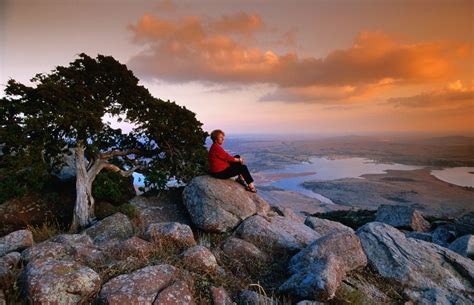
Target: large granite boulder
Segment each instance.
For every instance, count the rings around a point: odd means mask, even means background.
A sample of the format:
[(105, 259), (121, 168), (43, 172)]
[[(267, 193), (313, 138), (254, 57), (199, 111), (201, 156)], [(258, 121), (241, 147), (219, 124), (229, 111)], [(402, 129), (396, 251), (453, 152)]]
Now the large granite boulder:
[(205, 231), (212, 232), (225, 232), (230, 231), (237, 227), (243, 220), (255, 214), (265, 214), (270, 211), (270, 205), (256, 194), (248, 192), (239, 184), (231, 179), (217, 179), (210, 176), (199, 176), (194, 178), (185, 188), (183, 192), (183, 202), (189, 212), (192, 222), (199, 228)]
[(135, 207), (137, 212), (135, 217), (138, 221), (138, 226), (144, 229), (152, 223), (169, 222), (179, 222), (190, 226), (191, 222), (188, 211), (182, 202), (182, 191), (172, 189), (174, 190), (164, 190), (155, 196), (136, 196), (128, 202)]
[(344, 271), (347, 272), (367, 265), (367, 258), (363, 250), (359, 239), (355, 233), (344, 231), (333, 232), (314, 241), (309, 245), (291, 258), (288, 266), (289, 272), (296, 273), (310, 265), (316, 261), (326, 258), (332, 255), (338, 257), (342, 263)]
[(465, 235), (457, 239), (449, 245), (449, 249), (465, 257), (470, 257), (468, 258), (474, 259), (474, 235)]
[(289, 279), (278, 288), (279, 293), (287, 293), (299, 299), (308, 299), (327, 300), (333, 298), (337, 289), (340, 285), (345, 275), (343, 264), (339, 257), (331, 255), (323, 259), (317, 260), (298, 272), (293, 274)]
[(147, 228), (145, 232), (145, 237), (150, 241), (167, 243), (171, 243), (179, 247), (188, 247), (196, 245), (196, 242), (191, 228), (187, 225), (176, 222), (167, 222), (163, 223), (156, 223), (150, 224)]
[(429, 231), (430, 227), (429, 222), (425, 220), (419, 211), (414, 208), (409, 206), (391, 205), (381, 205), (378, 209), (376, 215), (376, 221), (385, 223), (397, 228), (411, 230), (416, 231), (425, 232)]
[(105, 258), (104, 254), (98, 246), (94, 244), (89, 236), (85, 234), (62, 234), (53, 237), (47, 240), (34, 245), (21, 253), (23, 261), (27, 262), (35, 260), (44, 259), (67, 260), (74, 260), (88, 265), (92, 264), (92, 265), (101, 263)]
[(287, 217), (294, 221), (304, 223), (305, 219), (305, 217), (296, 213), (294, 210), (287, 207), (272, 206), (271, 209), (273, 211), (282, 216)]
[(456, 228), (454, 224), (443, 224), (443, 225), (436, 227), (436, 229), (431, 232), (430, 231), (432, 239), (431, 242), (435, 243), (444, 247), (448, 247), (450, 243), (454, 241), (457, 237), (457, 233)]
[(226, 256), (239, 261), (243, 263), (252, 262), (256, 262), (265, 263), (270, 261), (270, 257), (253, 244), (240, 238), (236, 238), (231, 236), (225, 240), (221, 247)]
[(23, 292), (24, 296), (32, 304), (85, 304), (99, 291), (101, 283), (99, 275), (93, 270), (77, 262), (60, 260), (43, 259), (30, 262), (23, 271), (21, 276), (23, 285)]
[(364, 267), (367, 263), (367, 258), (362, 248), (358, 237), (352, 232), (345, 230), (340, 231), (334, 231), (316, 240), (291, 258), (288, 267), (289, 271), (294, 274), (277, 290), (283, 293), (288, 293), (300, 299), (310, 298), (317, 295), (318, 300), (327, 300), (333, 298), (337, 289), (340, 285), (346, 273), (357, 268)]
[(182, 280), (178, 280), (160, 292), (153, 303), (153, 305), (192, 305), (196, 304), (193, 297), (193, 293), (191, 285), (186, 281)]
[[(166, 264), (149, 266), (135, 271), (129, 274), (120, 275), (112, 279), (103, 285), (99, 295), (99, 300), (107, 304), (160, 304), (155, 302), (155, 300), (163, 300), (175, 292), (177, 287), (171, 288), (175, 283), (179, 282), (183, 279), (179, 269), (171, 265)], [(180, 295), (175, 295), (176, 299), (174, 304), (192, 304), (188, 293), (189, 287), (178, 284), (187, 292)], [(163, 293), (163, 296), (159, 296)]]
[(33, 236), (31, 231), (27, 230), (18, 230), (0, 238), (0, 257), (10, 252), (16, 251), (20, 251), (31, 246), (33, 243)]
[(216, 287), (212, 286), (211, 288), (212, 304), (215, 305), (232, 305), (234, 304), (231, 298), (227, 292), (224, 287), (220, 286), (221, 287)]
[(95, 244), (100, 244), (114, 238), (126, 239), (132, 236), (134, 231), (133, 226), (127, 216), (121, 213), (116, 213), (103, 219), (85, 230), (84, 233), (90, 236)]
[(426, 300), (434, 299), (443, 300), (441, 303), (435, 302), (437, 304), (469, 304), (474, 302), (474, 262), (450, 250), (435, 244), (411, 238), (406, 238), (404, 234), (390, 225), (378, 222), (371, 222), (356, 230), (371, 267), (384, 277), (392, 279), (402, 284), (407, 295), (415, 301), (422, 303)]
[(354, 230), (353, 229), (338, 222), (333, 221), (316, 217), (312, 216), (309, 216), (305, 218), (304, 224), (308, 226), (317, 232), (322, 236), (335, 231), (343, 231), (354, 232)]
[(322, 236), (307, 226), (299, 222), (296, 222), (286, 217), (280, 216), (275, 216), (266, 218), (259, 215), (255, 215), (250, 217), (241, 223), (234, 233), (238, 237), (255, 245), (261, 250), (269, 254), (279, 253), (292, 255), (308, 245), (315, 240)]
[(181, 252), (181, 257), (183, 261), (189, 270), (196, 272), (209, 273), (215, 273), (219, 267), (216, 259), (213, 253), (209, 249), (204, 246), (200, 245), (196, 245), (196, 246), (189, 248), (182, 253)]
[(455, 223), (457, 231), (459, 232), (461, 236), (464, 235), (469, 234), (474, 235), (474, 211), (465, 214), (455, 220)]
[(4, 256), (0, 257), (0, 283), (5, 283), (6, 279), (7, 280), (11, 273), (12, 269), (13, 269), (17, 266), (20, 261), (22, 255), (18, 252), (10, 252)]

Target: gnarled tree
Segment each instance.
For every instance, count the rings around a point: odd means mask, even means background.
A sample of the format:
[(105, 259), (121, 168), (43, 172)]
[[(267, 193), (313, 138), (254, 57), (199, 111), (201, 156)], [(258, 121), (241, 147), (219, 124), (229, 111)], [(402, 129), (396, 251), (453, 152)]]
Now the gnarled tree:
[[(175, 103), (154, 98), (147, 89), (138, 84), (138, 80), (126, 66), (120, 63), (112, 57), (99, 55), (94, 59), (83, 53), (68, 66), (58, 66), (48, 74), (38, 74), (30, 81), (37, 86), (31, 87), (10, 79), (5, 90), (6, 97), (0, 100), (0, 134), (4, 135), (1, 141), (3, 146), (3, 156), (13, 157), (28, 152), (41, 152), (41, 158), (45, 164), (51, 164), (50, 171), (60, 168), (62, 156), (70, 150), (74, 151), (76, 170), (76, 200), (71, 228), (74, 232), (81, 227), (87, 226), (94, 221), (94, 199), (92, 195), (92, 185), (95, 178), (102, 170), (112, 170), (126, 176), (136, 171), (145, 175), (145, 188), (164, 188), (169, 179), (174, 178), (179, 182), (186, 182), (195, 175), (203, 171), (206, 165), (206, 149), (204, 145), (207, 133), (202, 130), (202, 125), (195, 117), (194, 113)], [(130, 132), (124, 132), (119, 128), (114, 128), (107, 119), (114, 117), (129, 124)]]

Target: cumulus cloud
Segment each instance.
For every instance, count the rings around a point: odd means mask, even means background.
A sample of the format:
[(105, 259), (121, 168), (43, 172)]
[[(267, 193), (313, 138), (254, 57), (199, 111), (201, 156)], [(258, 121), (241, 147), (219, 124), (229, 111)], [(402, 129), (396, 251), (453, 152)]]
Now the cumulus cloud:
[(471, 86), (466, 86), (459, 80), (449, 83), (443, 88), (436, 90), (425, 92), (412, 96), (391, 98), (387, 100), (387, 102), (397, 107), (424, 108), (434, 107), (440, 109), (444, 107), (455, 107), (469, 105), (474, 108), (474, 79), (471, 83)]
[[(349, 48), (332, 50), (326, 57), (302, 57), (290, 50), (280, 55), (270, 50), (266, 50), (248, 44), (248, 38), (258, 32), (264, 32), (266, 28), (264, 23), (258, 15), (239, 12), (232, 15), (225, 15), (217, 19), (188, 16), (175, 20), (169, 20), (150, 14), (145, 15), (135, 24), (129, 24), (128, 28), (132, 31), (134, 41), (145, 46), (143, 51), (130, 59), (128, 65), (143, 78), (150, 79), (154, 78), (172, 82), (199, 81), (203, 82), (253, 84), (264, 83), (273, 85), (277, 88), (274, 92), (262, 97), (263, 101), (304, 102), (324, 103), (329, 102), (356, 102), (373, 95), (389, 87), (417, 82), (421, 83), (444, 79), (457, 73), (455, 61), (472, 56), (473, 43), (462, 43), (450, 41), (407, 43), (389, 34), (379, 31), (363, 31), (358, 34)], [(288, 36), (289, 42), (295, 38), (289, 31)], [(271, 35), (271, 30), (264, 34)]]

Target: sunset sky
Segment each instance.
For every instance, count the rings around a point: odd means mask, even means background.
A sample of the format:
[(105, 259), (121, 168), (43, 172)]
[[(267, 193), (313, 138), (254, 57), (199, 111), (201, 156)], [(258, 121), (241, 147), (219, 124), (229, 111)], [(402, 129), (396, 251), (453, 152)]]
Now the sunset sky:
[(373, 132), (426, 132), (444, 134), (474, 134), (474, 0), (421, 0), (246, 1), (228, 0), (215, 1), (71, 0), (0, 0), (0, 83), (3, 88), (9, 78), (26, 83), (37, 73), (48, 72), (58, 65), (67, 65), (82, 52), (94, 57), (98, 54), (111, 55), (128, 66), (154, 96), (175, 101), (195, 112), (207, 131), (220, 127), (228, 134), (300, 133), (309, 134), (361, 134)]

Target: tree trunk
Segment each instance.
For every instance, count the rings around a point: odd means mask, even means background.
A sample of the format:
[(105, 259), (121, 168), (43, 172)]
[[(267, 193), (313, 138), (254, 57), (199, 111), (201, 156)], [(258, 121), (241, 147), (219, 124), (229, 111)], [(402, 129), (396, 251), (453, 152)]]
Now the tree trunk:
[(108, 163), (107, 160), (114, 155), (124, 155), (135, 152), (134, 151), (124, 152), (116, 151), (103, 155), (98, 155), (86, 168), (86, 162), (84, 154), (85, 150), (83, 143), (79, 141), (75, 150), (76, 178), (76, 199), (73, 216), (73, 220), (70, 229), (71, 232), (76, 232), (81, 228), (85, 227), (91, 224), (95, 218), (94, 211), (94, 199), (92, 195), (92, 186), (93, 182), (102, 169), (105, 169), (120, 173), (123, 176), (130, 176), (136, 168), (133, 168), (127, 171), (121, 170), (118, 166)]
[(71, 231), (76, 232), (80, 228), (88, 226), (94, 220), (94, 200), (92, 196), (92, 181), (94, 180), (95, 176), (91, 179), (88, 174), (85, 161), (84, 153), (85, 149), (83, 145), (79, 144), (78, 145), (75, 150), (76, 176), (76, 199), (71, 227)]

